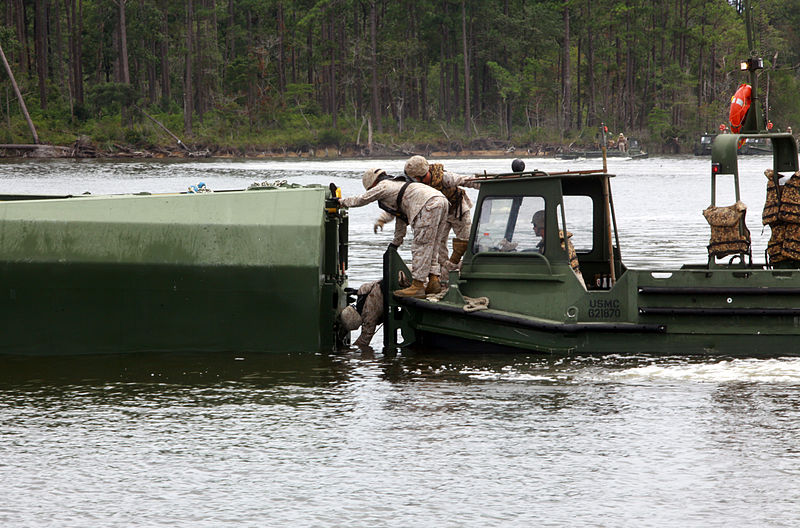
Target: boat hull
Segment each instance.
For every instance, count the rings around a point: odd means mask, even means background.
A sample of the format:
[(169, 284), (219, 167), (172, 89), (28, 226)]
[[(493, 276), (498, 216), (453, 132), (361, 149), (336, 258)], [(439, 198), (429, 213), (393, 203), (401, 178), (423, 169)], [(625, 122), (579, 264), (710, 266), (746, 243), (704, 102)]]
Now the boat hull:
[(645, 329), (640, 331), (620, 329), (616, 331), (591, 328), (559, 330), (555, 324), (551, 329), (534, 329), (529, 326), (508, 321), (504, 322), (482, 320), (478, 317), (468, 315), (445, 317), (432, 317), (423, 315), (415, 325), (414, 341), (408, 347), (429, 350), (437, 348), (467, 350), (479, 353), (514, 350), (557, 355), (592, 354), (643, 354), (724, 355), (749, 357), (799, 356), (800, 352), (797, 347), (800, 336), (793, 334), (773, 334), (703, 333), (653, 332)]
[[(569, 160), (582, 159), (598, 159), (603, 157), (603, 151), (568, 151), (555, 156), (561, 159)], [(649, 157), (647, 153), (640, 150), (630, 151), (621, 151), (614, 149), (610, 149), (606, 151), (606, 158), (644, 159)]]
[[(517, 278), (512, 289), (521, 293), (522, 301), (515, 300), (507, 289), (509, 279), (458, 281), (440, 302), (392, 297), (387, 303), (388, 323), (385, 332), (387, 348), (454, 348), (484, 352), (509, 349), (545, 354), (665, 354), (724, 355), (753, 357), (796, 356), (800, 351), (800, 270), (770, 270), (739, 267), (661, 271), (627, 270), (612, 288), (593, 290), (576, 289), (577, 279), (569, 271), (554, 263), (552, 272), (563, 278), (556, 295), (546, 293), (550, 280)], [(383, 279), (391, 281), (403, 268), (397, 256), (389, 255), (384, 261), (389, 270)], [(469, 298), (487, 297), (489, 308), (472, 311)]]

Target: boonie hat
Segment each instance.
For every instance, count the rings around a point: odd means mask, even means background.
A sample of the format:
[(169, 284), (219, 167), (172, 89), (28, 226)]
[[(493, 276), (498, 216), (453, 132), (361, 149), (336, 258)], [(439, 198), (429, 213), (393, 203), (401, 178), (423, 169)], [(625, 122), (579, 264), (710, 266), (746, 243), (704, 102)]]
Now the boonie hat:
[(429, 163), (423, 156), (415, 155), (406, 162), (404, 169), (406, 175), (418, 179), (423, 177), (429, 171)]

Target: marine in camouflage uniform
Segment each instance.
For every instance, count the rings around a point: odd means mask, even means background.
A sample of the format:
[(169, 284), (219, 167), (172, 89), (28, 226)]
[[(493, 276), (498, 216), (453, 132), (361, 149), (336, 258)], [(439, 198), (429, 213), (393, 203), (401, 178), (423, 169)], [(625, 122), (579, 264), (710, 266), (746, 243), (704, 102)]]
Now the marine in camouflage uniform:
[(627, 152), (628, 148), (628, 143), (627, 139), (624, 135), (623, 133), (620, 133), (618, 137), (617, 146), (619, 151), (623, 152)]
[(360, 336), (353, 344), (360, 347), (369, 346), (373, 336), (376, 332), (377, 326), (383, 322), (383, 302), (382, 281), (378, 280), (361, 285), (357, 291), (358, 302), (356, 304), (357, 311), (360, 306), (360, 314), (362, 319)]
[(775, 268), (800, 268), (800, 171), (788, 176), (783, 176), (774, 173), (773, 169), (767, 169), (764, 173), (767, 178), (767, 191), (765, 204), (762, 214), (762, 224), (770, 226), (772, 234), (768, 244), (767, 252), (769, 257), (769, 263)]
[[(441, 280), (445, 281), (449, 280), (449, 271), (457, 267), (467, 247), (471, 226), (471, 211), (472, 203), (468, 195), (462, 187), (479, 188), (479, 182), (469, 181), (473, 178), (446, 171), (441, 163), (430, 164), (423, 156), (416, 155), (410, 158), (406, 163), (404, 169), (406, 175), (439, 190), (447, 199), (449, 204), (447, 219), (447, 227), (439, 241), (439, 262), (442, 266), (441, 275)], [(375, 223), (375, 231), (382, 229), (384, 224), (390, 222), (392, 217), (384, 213)], [(453, 243), (453, 252), (448, 258), (447, 239), (451, 230), (455, 236)]]
[[(581, 284), (586, 286), (579, 266), (579, 262), (576, 251), (571, 241), (573, 234), (567, 230), (565, 238), (564, 230), (559, 230), (559, 234), (560, 246), (568, 255), (570, 265), (573, 271), (578, 278)], [(541, 239), (536, 246), (536, 250), (540, 253), (544, 253), (545, 239), (544, 241), (545, 231), (545, 211), (541, 210), (534, 213), (531, 222), (535, 234)]]
[[(345, 207), (359, 207), (375, 201), (379, 202), (380, 207), (397, 218), (392, 245), (397, 248), (402, 244), (410, 223), (413, 233), (413, 238), (411, 246), (412, 260), (412, 284), (408, 289), (394, 291), (395, 294), (402, 296), (424, 297), (426, 293), (440, 293), (439, 281), (440, 270), (438, 242), (442, 237), (441, 232), (448, 227), (445, 221), (448, 209), (447, 199), (437, 190), (417, 182), (399, 181), (388, 177), (385, 172), (378, 169), (370, 169), (365, 174), (362, 180), (367, 191), (360, 195), (341, 199), (340, 204)], [(428, 286), (424, 286), (427, 278)]]

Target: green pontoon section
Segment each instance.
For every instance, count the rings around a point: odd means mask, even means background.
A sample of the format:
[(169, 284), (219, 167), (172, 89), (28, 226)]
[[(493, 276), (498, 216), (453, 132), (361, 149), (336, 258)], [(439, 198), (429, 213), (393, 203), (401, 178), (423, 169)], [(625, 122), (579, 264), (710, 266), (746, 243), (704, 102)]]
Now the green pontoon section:
[(334, 348), (341, 337), (335, 322), (338, 311), (345, 306), (347, 219), (341, 212), (326, 212), (327, 188), (315, 186), (192, 194), (95, 196), (28, 200), (18, 196), (0, 203), (0, 317), (2, 328), (1, 352), (48, 354), (139, 351), (315, 351)]

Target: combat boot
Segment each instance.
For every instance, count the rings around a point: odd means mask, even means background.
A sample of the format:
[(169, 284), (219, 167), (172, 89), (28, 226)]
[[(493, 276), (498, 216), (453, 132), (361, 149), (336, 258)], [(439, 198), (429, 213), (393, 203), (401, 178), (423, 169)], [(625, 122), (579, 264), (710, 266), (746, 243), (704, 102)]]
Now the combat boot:
[(456, 238), (454, 238), (452, 243), (453, 251), (449, 259), (449, 261), (455, 265), (459, 265), (458, 264), (466, 251), (468, 246), (468, 240)]
[(425, 298), (425, 287), (424, 283), (420, 280), (414, 279), (411, 285), (405, 289), (397, 290), (393, 292), (396, 296), (400, 297), (404, 297)]
[(431, 274), (429, 276), (428, 283), (425, 289), (425, 295), (434, 294), (439, 294), (442, 290), (442, 288), (439, 277), (440, 276)]

